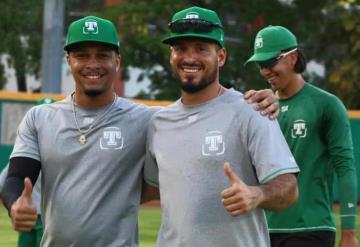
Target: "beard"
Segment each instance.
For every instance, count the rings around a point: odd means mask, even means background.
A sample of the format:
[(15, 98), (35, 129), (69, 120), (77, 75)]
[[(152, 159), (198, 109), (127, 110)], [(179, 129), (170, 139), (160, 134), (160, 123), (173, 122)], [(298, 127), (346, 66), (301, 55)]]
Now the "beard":
[(194, 93), (198, 92), (202, 90), (216, 81), (217, 75), (217, 70), (212, 71), (209, 75), (205, 76), (197, 83), (195, 83), (191, 77), (189, 79), (189, 77), (184, 80), (183, 81), (179, 75), (180, 74), (174, 73), (175, 78), (180, 82), (180, 85), (183, 91), (189, 93)]
[(100, 90), (86, 90), (84, 91), (85, 95), (87, 95), (89, 97), (94, 98), (98, 96), (104, 92)]

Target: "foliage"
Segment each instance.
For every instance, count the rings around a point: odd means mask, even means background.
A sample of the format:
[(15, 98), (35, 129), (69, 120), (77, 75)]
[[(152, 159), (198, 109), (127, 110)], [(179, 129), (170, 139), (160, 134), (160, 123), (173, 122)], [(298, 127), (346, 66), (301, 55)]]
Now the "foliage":
[[(9, 67), (13, 67), (17, 78), (19, 91), (26, 91), (26, 74), (31, 74), (38, 76), (40, 67), (41, 49), (42, 12), (42, 0), (13, 1), (11, 0), (1, 0), (0, 5), (1, 12), (0, 19), (0, 55), (8, 55), (7, 63)], [(6, 81), (4, 74), (4, 70), (0, 70), (0, 83), (0, 89)], [(2, 69), (5, 65), (1, 65)]]
[(353, 108), (360, 109), (360, 103), (359, 97), (360, 87), (360, 19), (359, 17), (360, 11), (359, 5), (356, 9), (353, 3), (346, 9), (341, 6), (337, 6), (331, 10), (333, 15), (339, 16), (339, 18), (328, 23), (329, 28), (335, 28), (339, 30), (330, 39), (335, 41), (336, 47), (333, 51), (329, 51), (333, 56), (331, 60), (327, 61), (327, 67), (332, 68), (328, 70), (327, 75), (330, 83), (329, 90), (337, 93), (344, 101), (345, 105), (351, 106)]
[[(256, 89), (268, 87), (267, 83), (261, 78), (256, 67), (251, 64), (246, 67), (242, 65), (252, 53), (253, 41), (258, 30), (268, 25), (282, 25), (287, 27), (295, 33), (308, 60), (315, 61), (325, 67), (325, 75), (321, 77), (313, 74), (304, 74), (307, 80), (339, 96), (348, 108), (359, 109), (360, 105), (360, 65), (360, 5), (354, 0), (250, 0), (234, 1), (196, 0), (155, 0), (151, 1), (141, 0), (123, 1), (122, 5), (112, 5), (104, 8), (104, 0), (93, 0), (85, 2), (80, 0), (64, 0), (67, 11), (66, 22), (65, 26), (75, 19), (87, 14), (96, 14), (110, 19), (117, 25), (121, 38), (122, 67), (126, 79), (129, 66), (141, 68), (143, 72), (137, 80), (140, 81), (147, 77), (151, 80), (150, 93), (140, 92), (139, 97), (151, 99), (166, 100), (173, 100), (179, 97), (179, 85), (173, 78), (169, 62), (169, 47), (160, 42), (168, 33), (167, 24), (174, 13), (181, 9), (194, 5), (200, 6), (216, 10), (222, 20), (225, 30), (225, 38), (228, 55), (227, 64), (222, 68), (220, 78), (223, 85), (244, 91), (252, 88)], [(0, 19), (0, 54), (9, 54), (8, 66), (15, 68), (18, 81), (25, 80), (25, 73), (38, 76), (40, 67), (42, 20), (42, 9), (43, 1), (39, 0), (16, 1), (2, 0), (0, 6), (2, 12)], [(0, 63), (0, 88), (7, 82), (4, 73), (4, 65)]]
[(359, 90), (360, 77), (359, 54), (360, 45), (359, 36), (360, 23), (359, 6), (353, 1), (347, 1), (348, 3), (332, 0), (320, 0), (316, 1), (304, 0), (254, 0), (228, 1), (200, 0), (196, 1), (164, 0), (154, 0), (149, 7), (149, 1), (141, 0), (131, 0), (117, 6), (113, 6), (102, 9), (99, 14), (111, 19), (117, 24), (122, 40), (122, 64), (124, 68), (131, 66), (142, 68), (144, 71), (137, 80), (141, 81), (146, 75), (152, 82), (149, 95), (141, 91), (141, 97), (150, 98), (173, 100), (179, 96), (179, 85), (174, 81), (169, 64), (169, 48), (160, 42), (168, 33), (167, 24), (176, 11), (189, 6), (196, 5), (216, 10), (222, 20), (225, 30), (226, 47), (228, 51), (228, 60), (226, 65), (221, 71), (221, 81), (224, 86), (236, 88), (243, 91), (253, 88), (257, 89), (267, 87), (267, 83), (260, 77), (256, 66), (249, 65), (244, 68), (243, 64), (252, 53), (253, 41), (257, 31), (267, 25), (282, 25), (287, 27), (295, 33), (309, 61), (313, 60), (325, 66), (326, 70), (324, 78), (315, 75), (305, 74), (305, 78), (317, 85), (333, 92), (343, 100), (347, 107), (354, 108), (360, 108), (360, 97), (355, 97)]

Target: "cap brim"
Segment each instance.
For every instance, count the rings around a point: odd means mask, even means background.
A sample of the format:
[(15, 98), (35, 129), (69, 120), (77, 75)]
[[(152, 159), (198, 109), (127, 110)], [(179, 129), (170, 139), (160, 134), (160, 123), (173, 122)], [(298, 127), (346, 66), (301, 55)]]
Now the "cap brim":
[(244, 65), (245, 65), (250, 62), (252, 62), (265, 61), (275, 57), (279, 55), (279, 52), (277, 51), (274, 52), (260, 53), (255, 54), (248, 59), (245, 63)]
[(213, 38), (207, 34), (206, 33), (202, 34), (198, 33), (182, 33), (180, 34), (173, 34), (170, 36), (162, 40), (163, 43), (171, 45), (173, 43), (177, 40), (181, 39), (182, 38), (197, 38), (209, 40), (213, 41), (220, 45), (222, 48), (224, 45), (220, 43), (217, 39)]

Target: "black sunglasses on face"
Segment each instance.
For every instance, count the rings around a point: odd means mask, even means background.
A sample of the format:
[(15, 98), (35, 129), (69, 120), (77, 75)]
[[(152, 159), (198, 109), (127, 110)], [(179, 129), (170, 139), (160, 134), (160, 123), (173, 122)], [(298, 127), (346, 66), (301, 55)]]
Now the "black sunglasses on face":
[(168, 23), (168, 27), (170, 28), (171, 32), (178, 33), (184, 33), (190, 31), (192, 31), (196, 33), (206, 33), (210, 32), (215, 28), (224, 28), (219, 24), (218, 24), (199, 19), (183, 19)]
[(269, 60), (262, 61), (258, 61), (256, 62), (259, 68), (262, 69), (266, 68), (267, 69), (271, 69), (276, 65), (277, 65), (279, 61), (283, 58), (284, 58), (291, 53), (297, 50), (297, 48), (295, 48), (287, 52), (281, 54), (276, 57), (268, 59)]

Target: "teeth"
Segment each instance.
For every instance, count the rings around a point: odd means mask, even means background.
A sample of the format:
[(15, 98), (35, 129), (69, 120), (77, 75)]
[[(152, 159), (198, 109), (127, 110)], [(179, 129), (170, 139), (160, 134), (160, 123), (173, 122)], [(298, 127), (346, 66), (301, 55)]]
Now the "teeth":
[(199, 69), (197, 68), (183, 68), (183, 71), (189, 73), (194, 73), (199, 71)]
[(100, 77), (100, 75), (87, 75), (86, 77), (90, 79), (99, 79)]

